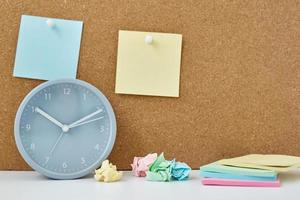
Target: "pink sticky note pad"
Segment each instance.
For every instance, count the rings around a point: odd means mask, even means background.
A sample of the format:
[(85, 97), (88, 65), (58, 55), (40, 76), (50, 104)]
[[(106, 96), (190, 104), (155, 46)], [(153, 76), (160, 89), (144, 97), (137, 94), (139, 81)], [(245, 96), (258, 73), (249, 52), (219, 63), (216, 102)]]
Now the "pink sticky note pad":
[(237, 186), (256, 187), (280, 187), (280, 182), (279, 180), (273, 181), (261, 181), (243, 180), (226, 179), (208, 178), (203, 178), (202, 180), (202, 184), (205, 185), (211, 185), (230, 186)]

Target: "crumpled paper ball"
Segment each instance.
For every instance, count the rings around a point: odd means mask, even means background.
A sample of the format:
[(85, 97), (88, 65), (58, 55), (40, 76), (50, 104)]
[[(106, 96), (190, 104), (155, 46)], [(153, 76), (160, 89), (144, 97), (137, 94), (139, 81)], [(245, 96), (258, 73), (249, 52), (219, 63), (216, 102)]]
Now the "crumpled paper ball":
[(165, 160), (164, 155), (162, 152), (153, 163), (150, 167), (148, 172), (146, 172), (146, 179), (150, 181), (170, 181), (171, 179), (171, 168), (170, 168), (172, 161)]
[(146, 172), (146, 179), (150, 181), (170, 181), (171, 179), (181, 181), (187, 179), (191, 170), (191, 169), (187, 164), (182, 162), (178, 162), (174, 159), (171, 161), (167, 160), (164, 158), (164, 154), (162, 152), (157, 158), (150, 167), (148, 172)]
[(146, 176), (146, 172), (148, 171), (151, 164), (156, 160), (157, 156), (157, 154), (155, 153), (151, 154), (149, 154), (144, 157), (134, 157), (133, 164), (131, 164), (132, 168), (132, 170), (135, 176), (141, 177), (145, 177)]
[(105, 160), (104, 162), (103, 160), (101, 167), (99, 169), (95, 170), (95, 174), (94, 177), (97, 181), (112, 182), (120, 180), (122, 177), (122, 172), (118, 172), (117, 169), (117, 167), (111, 163), (109, 163), (109, 160)]
[(171, 174), (173, 179), (181, 181), (182, 180), (184, 180), (188, 178), (190, 171), (191, 173), (191, 169), (186, 163), (180, 162), (175, 162), (175, 159), (173, 163), (172, 161), (170, 168), (171, 168)]

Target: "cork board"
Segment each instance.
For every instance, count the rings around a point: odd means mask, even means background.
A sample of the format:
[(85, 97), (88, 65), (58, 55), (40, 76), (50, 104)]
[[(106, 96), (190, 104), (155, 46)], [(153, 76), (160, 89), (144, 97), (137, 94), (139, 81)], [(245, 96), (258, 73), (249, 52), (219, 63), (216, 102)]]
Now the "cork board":
[[(30, 169), (19, 155), (14, 142), (13, 125), (15, 114), (21, 101), (27, 93), (42, 81), (14, 78), (12, 74), (21, 13), (25, 14), (70, 19), (84, 20), (84, 25), (78, 72), (77, 78), (90, 82), (104, 92), (110, 100), (116, 112), (118, 127), (117, 141), (109, 158), (122, 169), (129, 169), (133, 156), (164, 151), (167, 158), (175, 158), (186, 162), (194, 168), (217, 159), (251, 153), (273, 153), (290, 154), (300, 156), (300, 7), (299, 1), (260, 1), (226, 0), (222, 1), (172, 0), (73, 1), (68, 0), (38, 1), (5, 0), (0, 5), (0, 58), (0, 86), (0, 169), (26, 170)], [(117, 48), (118, 29), (129, 30), (179, 33), (183, 35), (182, 63), (181, 68), (180, 97), (174, 98), (122, 95), (114, 94)]]

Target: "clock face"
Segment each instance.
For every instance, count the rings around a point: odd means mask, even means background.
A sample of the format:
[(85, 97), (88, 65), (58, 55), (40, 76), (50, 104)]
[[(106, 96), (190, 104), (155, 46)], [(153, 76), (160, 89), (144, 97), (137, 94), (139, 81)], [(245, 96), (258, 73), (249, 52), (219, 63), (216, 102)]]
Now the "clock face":
[(114, 113), (110, 104), (103, 94), (93, 86), (83, 81), (73, 80), (58, 80), (45, 82), (34, 89), (25, 97), (18, 110), (15, 122), (15, 137), (18, 149), (25, 160), (33, 169), (49, 177), (57, 179), (69, 179), (81, 177), (96, 169), (109, 154), (112, 149), (115, 140), (116, 132), (116, 122)]

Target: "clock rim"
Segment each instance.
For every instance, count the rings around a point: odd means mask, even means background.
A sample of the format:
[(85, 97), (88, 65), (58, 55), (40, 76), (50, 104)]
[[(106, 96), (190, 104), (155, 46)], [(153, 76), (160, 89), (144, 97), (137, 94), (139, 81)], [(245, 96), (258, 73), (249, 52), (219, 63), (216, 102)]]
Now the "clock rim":
[[(104, 160), (108, 157), (112, 150), (115, 142), (117, 129), (116, 122), (116, 118), (112, 107), (109, 101), (105, 95), (97, 88), (91, 84), (85, 81), (77, 79), (58, 79), (54, 80), (50, 80), (43, 83), (37, 86), (30, 91), (24, 98), (18, 108), (15, 119), (14, 127), (14, 131), (15, 141), (19, 152), (26, 163), (36, 171), (45, 176), (49, 178), (56, 179), (75, 179), (80, 178), (89, 174), (100, 166), (103, 160)], [(71, 173), (66, 173), (66, 174), (54, 172), (45, 168), (41, 166), (32, 159), (26, 151), (22, 143), (20, 135), (20, 121), (22, 114), (30, 99), (36, 94), (40, 91), (47, 87), (51, 85), (57, 84), (59, 83), (69, 83), (78, 84), (85, 87), (89, 89), (97, 95), (101, 100), (104, 106), (107, 110), (108, 115), (110, 120), (110, 135), (109, 140), (104, 151), (101, 155), (103, 155), (96, 160), (93, 164), (84, 169), (77, 172)]]

